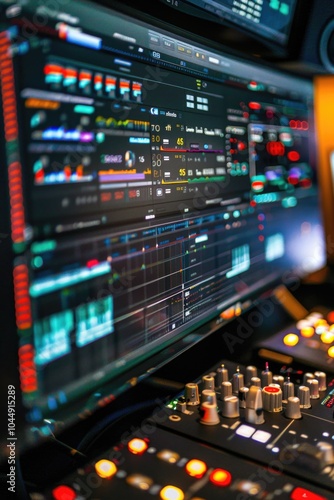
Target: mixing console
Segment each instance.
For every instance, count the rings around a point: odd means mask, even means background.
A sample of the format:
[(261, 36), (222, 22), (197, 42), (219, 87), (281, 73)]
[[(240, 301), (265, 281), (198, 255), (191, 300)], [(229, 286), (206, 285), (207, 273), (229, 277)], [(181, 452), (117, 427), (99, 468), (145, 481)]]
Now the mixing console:
[(332, 310), (327, 313), (313, 312), (286, 328), (280, 331), (257, 345), (259, 357), (269, 358), (289, 364), (295, 361), (310, 366), (327, 371), (333, 371), (334, 367), (334, 327), (333, 322), (334, 318)]
[(37, 499), (73, 500), (87, 498), (101, 499), (114, 498), (181, 500), (250, 499), (330, 500), (333, 496), (334, 482), (334, 431), (333, 418), (334, 396), (334, 379), (323, 371), (305, 372), (295, 370), (277, 374), (272, 372), (268, 362), (262, 368), (238, 365), (224, 360), (194, 381), (186, 384), (181, 394), (159, 408), (134, 431), (125, 433), (117, 444), (49, 490)]

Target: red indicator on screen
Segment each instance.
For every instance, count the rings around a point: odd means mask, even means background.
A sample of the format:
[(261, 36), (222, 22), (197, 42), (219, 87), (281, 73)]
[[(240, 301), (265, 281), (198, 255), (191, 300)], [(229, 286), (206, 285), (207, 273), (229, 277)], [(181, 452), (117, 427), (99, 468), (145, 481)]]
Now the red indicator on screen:
[(253, 181), (251, 185), (253, 191), (257, 192), (261, 192), (264, 188), (264, 183), (261, 181)]
[(283, 156), (285, 152), (285, 147), (283, 143), (279, 141), (270, 141), (269, 143), (268, 141), (266, 148), (268, 153), (273, 156)]
[(326, 498), (315, 493), (307, 489), (300, 487), (296, 487), (293, 491), (290, 497), (291, 499), (292, 500), (326, 500)]
[(300, 154), (296, 151), (291, 151), (287, 153), (288, 159), (291, 161), (296, 161), (300, 160)]
[(257, 102), (249, 102), (249, 108), (253, 110), (260, 110), (261, 108), (261, 104)]

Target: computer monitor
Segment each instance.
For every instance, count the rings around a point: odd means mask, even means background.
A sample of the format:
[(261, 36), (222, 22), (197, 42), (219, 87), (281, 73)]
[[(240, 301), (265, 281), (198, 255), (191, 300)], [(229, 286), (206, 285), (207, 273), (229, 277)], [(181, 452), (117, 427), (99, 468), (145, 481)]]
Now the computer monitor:
[(226, 310), (240, 314), (261, 291), (289, 280), (289, 272), (301, 277), (321, 267), (325, 261), (315, 159), (312, 82), (230, 54), (222, 47), (160, 22), (146, 23), (137, 11), (115, 4), (113, 10), (87, 1), (63, 1), (54, 6), (35, 0), (20, 3), (1, 1), (2, 29), (0, 36), (1, 93), (3, 121), (3, 167), (1, 171), (1, 250), (3, 281), (1, 288), (3, 357), (2, 389), (14, 386), (20, 449), (35, 445), (50, 419), (62, 420), (67, 426), (98, 408), (186, 348), (218, 328), (232, 316)]
[(310, 4), (299, 0), (159, 0), (163, 3), (190, 17), (206, 20), (220, 25), (222, 32), (228, 28), (232, 29), (249, 36), (248, 44), (252, 45), (251, 39), (259, 41), (269, 48), (277, 56), (291, 58), (297, 55), (303, 37), (302, 30), (306, 19), (310, 11)]

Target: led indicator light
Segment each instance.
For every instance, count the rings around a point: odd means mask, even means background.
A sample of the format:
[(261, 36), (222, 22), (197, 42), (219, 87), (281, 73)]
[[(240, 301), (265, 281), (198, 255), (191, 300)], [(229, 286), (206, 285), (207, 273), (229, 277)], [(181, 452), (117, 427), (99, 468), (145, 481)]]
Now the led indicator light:
[(232, 478), (231, 474), (226, 470), (222, 469), (214, 469), (210, 475), (210, 481), (214, 484), (218, 486), (224, 487), (228, 486), (231, 482)]
[(313, 336), (315, 332), (314, 333), (314, 328), (311, 326), (304, 326), (300, 331), (301, 335), (306, 338), (309, 338)]
[(298, 344), (299, 340), (299, 339), (298, 335), (292, 333), (288, 333), (290, 334), (285, 335), (283, 339), (283, 343), (287, 346), (294, 346)]
[(182, 490), (174, 486), (168, 485), (167, 484), (160, 492), (160, 498), (163, 500), (184, 500), (184, 494)]
[(186, 464), (185, 468), (188, 474), (193, 477), (200, 478), (204, 475), (207, 469), (207, 465), (202, 461), (197, 459), (192, 459)]
[(76, 496), (77, 496), (75, 491), (71, 488), (68, 486), (64, 485), (60, 485), (53, 489), (52, 494), (54, 499), (57, 500), (75, 500)]
[(117, 468), (115, 464), (112, 462), (108, 460), (104, 459), (98, 461), (95, 465), (95, 469), (97, 474), (102, 478), (109, 478), (113, 476), (117, 472)]
[(137, 438), (135, 438), (130, 441), (129, 440), (128, 447), (129, 451), (134, 454), (142, 454), (147, 450), (148, 446), (147, 442), (145, 440)]

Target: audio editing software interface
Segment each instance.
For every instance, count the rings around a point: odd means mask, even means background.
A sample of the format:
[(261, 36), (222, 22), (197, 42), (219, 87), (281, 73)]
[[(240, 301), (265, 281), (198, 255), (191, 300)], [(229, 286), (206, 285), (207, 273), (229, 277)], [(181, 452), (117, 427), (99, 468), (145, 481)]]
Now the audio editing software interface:
[(229, 26), (229, 23), (257, 35), (261, 38), (268, 39), (282, 46), (287, 45), (290, 37), (298, 0), (161, 0), (166, 4), (184, 12), (190, 12), (195, 15), (202, 16), (207, 16), (208, 19), (220, 21)]
[(130, 15), (85, 2), (60, 2), (57, 10), (36, 0), (14, 4), (1, 2), (0, 58), (6, 166), (2, 174), (8, 190), (8, 216), (12, 246), (12, 274), (15, 323), (7, 341), (16, 343), (22, 402), (25, 414), (21, 443), (32, 444), (37, 429), (64, 408), (70, 413), (71, 403), (84, 399), (86, 405), (96, 390), (212, 320), (222, 322), (229, 307), (242, 308), (247, 300), (275, 282), (289, 281), (289, 270), (301, 277), (324, 265), (324, 248), (315, 162), (312, 82), (227, 54), (210, 44), (162, 25), (145, 23)]

